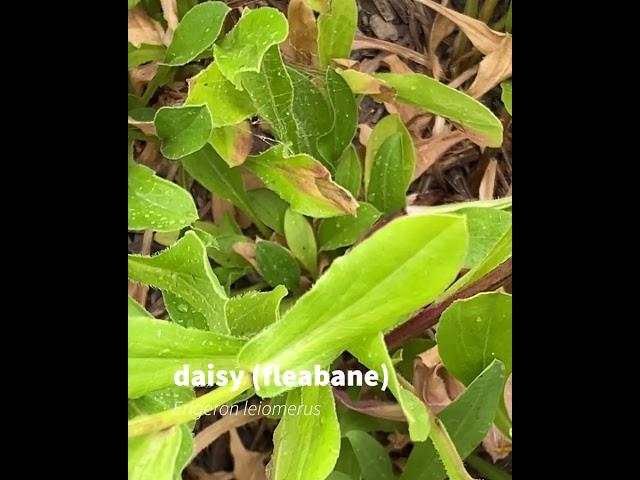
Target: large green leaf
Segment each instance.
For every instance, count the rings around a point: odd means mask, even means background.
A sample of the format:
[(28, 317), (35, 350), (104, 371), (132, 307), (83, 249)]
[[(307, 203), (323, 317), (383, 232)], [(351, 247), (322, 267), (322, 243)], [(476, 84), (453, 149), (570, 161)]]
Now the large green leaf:
[(469, 251), (464, 266), (467, 268), (472, 268), (478, 265), (482, 262), (511, 227), (512, 223), (512, 216), (511, 212), (503, 211), (492, 208), (466, 208), (458, 211), (466, 216), (469, 230)]
[(358, 204), (349, 192), (332, 181), (329, 172), (322, 164), (305, 154), (286, 155), (284, 145), (277, 145), (256, 156), (250, 156), (244, 165), (257, 175), (265, 184), (268, 188), (274, 191), (282, 198), (289, 203), (292, 208), (299, 213), (317, 218), (322, 218), (355, 213)]
[(350, 431), (347, 435), (357, 458), (359, 463), (363, 480), (395, 480), (393, 473), (393, 468), (388, 454), (380, 443), (367, 433), (360, 431)]
[(480, 293), (472, 298), (454, 301), (441, 315), (437, 335), (439, 353), (447, 370), (464, 383), (468, 384), (496, 358), (504, 364), (507, 377), (512, 371), (512, 295), (496, 292)]
[(199, 217), (191, 194), (179, 186), (155, 175), (154, 171), (142, 165), (130, 163), (128, 167), (128, 230), (136, 230), (151, 229), (155, 231), (166, 232), (173, 231), (187, 226), (194, 222)]
[(226, 305), (226, 316), (232, 334), (238, 336), (252, 336), (279, 319), (279, 314), (280, 302), (287, 294), (287, 289), (281, 285), (268, 292), (248, 292), (242, 295), (231, 297)]
[(368, 368), (377, 371), (381, 379), (384, 375), (381, 365), (385, 366), (388, 373), (389, 388), (397, 399), (408, 423), (410, 435), (413, 441), (425, 441), (429, 435), (430, 427), (428, 413), (423, 402), (412, 393), (400, 385), (395, 369), (386, 347), (382, 333), (378, 333), (364, 341), (360, 340), (349, 347), (349, 351), (364, 365)]
[(182, 164), (187, 172), (202, 185), (213, 193), (228, 200), (243, 211), (258, 227), (264, 230), (264, 226), (257, 216), (245, 191), (240, 169), (230, 167), (216, 152), (210, 145), (206, 145), (204, 148), (182, 159)]
[(225, 333), (229, 332), (224, 315), (224, 306), (227, 300), (226, 294), (212, 271), (204, 245), (194, 232), (187, 232), (184, 237), (177, 242), (171, 247), (154, 256), (129, 255), (128, 264), (128, 274), (130, 279), (144, 284), (151, 285), (164, 291), (168, 291), (178, 295), (206, 317), (211, 331)]
[(314, 276), (317, 271), (317, 246), (313, 229), (308, 220), (302, 215), (289, 208), (286, 212), (284, 220), (284, 227), (285, 235), (289, 248), (294, 255), (307, 270)]
[(177, 295), (168, 291), (163, 291), (163, 297), (164, 305), (169, 315), (171, 320), (179, 325), (189, 328), (208, 330), (208, 323), (206, 317), (188, 302)]
[(237, 353), (245, 341), (233, 337), (196, 329), (188, 329), (171, 322), (145, 317), (129, 317), (128, 322), (128, 398), (136, 398), (149, 392), (174, 385), (174, 374), (187, 363), (193, 369), (207, 369), (208, 364), (213, 363), (217, 368), (228, 369), (235, 369)]
[(330, 168), (335, 169), (338, 161), (345, 150), (351, 143), (356, 132), (358, 120), (358, 107), (354, 96), (349, 86), (343, 78), (333, 69), (327, 69), (326, 80), (326, 87), (331, 110), (332, 125), (330, 131), (318, 140), (318, 147), (322, 157)]
[(328, 251), (352, 245), (368, 231), (375, 223), (380, 218), (381, 214), (375, 207), (367, 203), (362, 202), (358, 208), (355, 216), (350, 216), (336, 217), (322, 220), (318, 228), (318, 239), (321, 251)]
[(362, 167), (354, 146), (350, 145), (343, 153), (338, 160), (336, 169), (335, 178), (336, 183), (347, 189), (351, 193), (354, 198), (358, 198), (362, 184)]
[[(410, 134), (397, 114), (391, 114), (379, 121), (374, 128), (368, 141), (364, 165), (364, 182), (367, 199), (369, 195), (369, 184), (371, 180), (373, 168), (377, 158), (379, 165), (377, 169), (380, 173), (375, 176), (382, 178), (375, 183), (377, 187), (386, 176), (383, 175), (386, 161), (394, 164), (389, 168), (394, 170), (389, 172), (389, 175), (395, 174), (399, 180), (394, 183), (402, 182), (408, 187), (413, 176), (415, 161), (415, 151)], [(387, 154), (382, 158), (379, 154), (385, 142), (394, 135), (400, 135), (400, 146), (389, 145)], [(401, 159), (395, 160), (393, 157), (394, 151)]]
[(432, 78), (419, 74), (408, 74), (380, 73), (373, 76), (384, 81), (396, 90), (398, 100), (424, 109), (429, 112), (442, 116), (460, 125), (470, 136), (477, 143), (483, 146), (498, 147), (502, 144), (503, 128), (502, 124), (496, 116), (484, 105), (472, 97), (460, 91), (454, 89)]
[(358, 16), (358, 8), (355, 0), (332, 0), (330, 13), (322, 13), (317, 20), (319, 59), (322, 68), (327, 67), (333, 58), (349, 58), (354, 37), (356, 33)]
[(146, 316), (152, 318), (153, 318), (151, 314), (144, 309), (140, 304), (129, 296), (128, 299), (128, 317)]
[(211, 115), (213, 128), (234, 125), (254, 115), (256, 110), (247, 92), (238, 89), (222, 75), (217, 63), (211, 63), (208, 67), (190, 79), (188, 96), (184, 104), (191, 105), (197, 105), (206, 104)]
[[(380, 229), (346, 255), (337, 259), (315, 285), (292, 306), (278, 323), (272, 325), (250, 340), (240, 354), (241, 367), (253, 371), (257, 364), (279, 365), (282, 370), (312, 370), (315, 365), (327, 365), (348, 346), (361, 339), (393, 327), (404, 317), (432, 301), (455, 278), (466, 255), (467, 239), (465, 219), (454, 216), (424, 216), (399, 218)], [(263, 397), (275, 396), (287, 388), (272, 386), (262, 386), (259, 393)], [(258, 376), (259, 385), (264, 385), (264, 377)]]
[(289, 205), (274, 192), (265, 188), (260, 188), (246, 192), (258, 217), (261, 221), (274, 231), (284, 236), (284, 217)]
[[(470, 454), (483, 439), (493, 422), (500, 397), (502, 393), (505, 379), (504, 367), (501, 362), (496, 360), (488, 367), (471, 383), (463, 394), (439, 414), (439, 418), (445, 426), (449, 435), (461, 457), (464, 458)], [(432, 443), (429, 441), (416, 443), (410, 454), (404, 471), (401, 480), (444, 480), (446, 475), (443, 465)]]
[(156, 130), (161, 142), (160, 150), (166, 158), (175, 160), (186, 156), (199, 150), (207, 143), (212, 129), (211, 117), (207, 105), (188, 105), (177, 107), (163, 107), (158, 110), (154, 119)]
[(241, 75), (242, 83), (251, 98), (259, 116), (268, 122), (277, 138), (281, 141), (290, 145), (297, 152), (299, 148), (298, 128), (293, 113), (293, 85), (288, 71), (283, 64), (280, 52), (277, 46), (273, 46), (265, 54), (260, 72), (246, 72)]
[(263, 57), (269, 48), (283, 42), (288, 36), (288, 23), (286, 17), (275, 8), (266, 7), (253, 10), (246, 8), (238, 22), (222, 41), (214, 45), (214, 56), (221, 71), (236, 87), (241, 88), (241, 83), (240, 79), (243, 72), (259, 72), (262, 63)]
[(213, 44), (220, 33), (226, 17), (230, 9), (225, 3), (218, 1), (208, 1), (195, 6), (187, 12), (180, 22), (173, 35), (172, 41), (167, 51), (164, 63), (173, 66), (181, 66), (193, 60)]
[(287, 394), (286, 411), (274, 433), (274, 450), (272, 459), (268, 468), (270, 480), (325, 480), (334, 467), (340, 451), (340, 430), (336, 414), (331, 386), (309, 386), (293, 390)]

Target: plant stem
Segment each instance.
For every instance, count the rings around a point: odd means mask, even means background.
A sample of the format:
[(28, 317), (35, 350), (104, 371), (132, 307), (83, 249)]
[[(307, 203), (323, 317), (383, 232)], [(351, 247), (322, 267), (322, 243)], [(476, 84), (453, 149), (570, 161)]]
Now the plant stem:
[(479, 19), (484, 22), (488, 24), (493, 16), (496, 7), (499, 0), (485, 0), (479, 14)]
[(218, 388), (192, 401), (178, 406), (173, 409), (164, 411), (149, 415), (139, 416), (128, 422), (128, 436), (132, 437), (154, 432), (191, 421), (223, 404), (227, 403), (235, 398), (252, 386), (252, 381), (251, 376), (248, 372), (244, 372), (238, 389), (233, 390), (233, 384)]
[[(467, 49), (468, 44), (468, 40), (465, 34), (461, 30), (457, 36), (454, 43), (454, 51), (452, 57), (454, 61), (464, 54)], [(473, 18), (476, 18), (478, 14), (478, 0), (467, 0), (464, 10), (464, 14), (469, 16)]]
[(512, 480), (512, 476), (497, 467), (489, 462), (474, 454), (471, 454), (465, 461), (487, 480)]
[(450, 480), (474, 480), (465, 469), (464, 463), (460, 457), (445, 427), (433, 413), (429, 412), (431, 427), (430, 437), (444, 465), (447, 474)]

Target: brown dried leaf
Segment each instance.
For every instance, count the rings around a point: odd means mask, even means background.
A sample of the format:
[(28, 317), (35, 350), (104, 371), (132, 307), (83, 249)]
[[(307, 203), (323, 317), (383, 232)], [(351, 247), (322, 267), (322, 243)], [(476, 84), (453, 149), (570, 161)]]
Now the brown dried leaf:
[(136, 120), (130, 116), (128, 116), (128, 124), (132, 125), (138, 128), (147, 135), (156, 136), (156, 131), (155, 126), (153, 121), (140, 121)]
[(317, 28), (315, 16), (313, 10), (302, 0), (291, 0), (288, 9), (289, 35), (287, 42), (292, 51), (294, 60), (304, 65), (317, 66), (318, 62)]
[(430, 7), (456, 24), (465, 34), (478, 50), (487, 55), (498, 49), (502, 40), (507, 36), (507, 34), (495, 31), (490, 28), (483, 22), (443, 6), (432, 0), (414, 0)]
[(211, 473), (208, 472), (202, 468), (194, 465), (190, 465), (185, 471), (187, 480), (233, 480), (234, 476), (232, 472), (228, 472), (222, 471)]
[(163, 43), (168, 46), (172, 42), (173, 33), (176, 29), (179, 23), (177, 11), (177, 0), (160, 0), (161, 5), (163, 13), (163, 16), (167, 22), (168, 27), (163, 37)]
[(264, 461), (269, 455), (268, 453), (256, 452), (246, 449), (238, 435), (237, 430), (233, 429), (230, 433), (230, 450), (234, 460), (234, 473), (236, 480), (267, 480), (264, 463)]
[(403, 450), (411, 441), (408, 434), (402, 433), (396, 431), (388, 435), (387, 438), (389, 443), (386, 445), (385, 449), (389, 452), (395, 452)]
[(372, 132), (372, 128), (369, 125), (365, 124), (359, 124), (359, 141), (362, 145), (366, 147), (368, 143), (370, 136)]
[(494, 196), (495, 185), (497, 169), (497, 160), (494, 158), (492, 158), (489, 163), (485, 171), (479, 187), (479, 200), (492, 200)]
[(467, 94), (476, 98), (479, 98), (501, 82), (512, 76), (512, 37), (510, 36), (503, 39), (499, 48), (484, 58), (480, 63), (478, 72), (474, 81), (470, 88), (468, 89)]
[[(428, 53), (432, 66), (432, 73), (434, 78), (438, 80), (442, 77), (443, 71), (436, 53), (438, 47), (443, 40), (455, 30), (456, 26), (455, 24), (443, 15), (437, 14), (434, 20), (429, 37)], [(447, 6), (449, 1), (445, 0), (442, 5)]]
[(464, 385), (447, 372), (439, 356), (438, 347), (434, 347), (426, 351), (419, 355), (414, 364), (414, 368), (413, 385), (417, 394), (427, 405), (436, 414), (444, 409), (464, 391)]
[(256, 247), (255, 243), (251, 242), (237, 242), (233, 244), (232, 249), (246, 260), (258, 271), (259, 271), (256, 259)]
[(220, 225), (224, 217), (227, 213), (235, 218), (235, 209), (232, 203), (227, 200), (220, 197), (216, 195), (211, 195), (211, 212), (214, 223)]
[(129, 72), (130, 81), (135, 94), (140, 97), (144, 91), (144, 87), (155, 77), (158, 67), (158, 62), (152, 62), (147, 64), (136, 67)]
[(461, 141), (467, 138), (466, 134), (458, 130), (435, 135), (430, 138), (416, 144), (416, 162), (414, 174), (414, 179), (418, 178), (440, 159), (448, 150)]
[(221, 436), (231, 430), (252, 422), (261, 418), (261, 414), (253, 415), (245, 414), (242, 410), (240, 413), (227, 415), (224, 416), (201, 431), (194, 437), (193, 448), (191, 459), (192, 460), (205, 448)]
[(388, 402), (377, 400), (352, 400), (346, 392), (342, 390), (334, 389), (334, 395), (337, 401), (344, 406), (349, 409), (369, 416), (376, 417), (398, 422), (406, 422), (406, 418), (399, 404), (392, 402)]
[(355, 68), (359, 65), (359, 61), (346, 58), (340, 59), (342, 58), (336, 58), (332, 59), (332, 61), (335, 65), (336, 66), (341, 67), (346, 69), (351, 68)]
[(354, 50), (369, 49), (376, 49), (392, 53), (426, 67), (430, 69), (430, 61), (426, 56), (408, 48), (389, 42), (365, 36), (356, 36), (353, 43), (352, 48)]
[(138, 162), (149, 167), (153, 169), (159, 164), (162, 159), (158, 143), (147, 142), (144, 147), (142, 151), (138, 157)]
[(512, 451), (512, 444), (510, 440), (503, 435), (497, 427), (493, 425), (483, 440), (482, 444), (486, 451), (491, 457), (494, 463), (507, 457)]
[(163, 45), (164, 30), (160, 24), (149, 16), (141, 7), (136, 7), (128, 11), (128, 40), (134, 47), (139, 48), (141, 44), (158, 45)]
[(512, 375), (511, 373), (505, 385), (505, 390), (504, 395), (505, 405), (510, 419), (512, 419)]

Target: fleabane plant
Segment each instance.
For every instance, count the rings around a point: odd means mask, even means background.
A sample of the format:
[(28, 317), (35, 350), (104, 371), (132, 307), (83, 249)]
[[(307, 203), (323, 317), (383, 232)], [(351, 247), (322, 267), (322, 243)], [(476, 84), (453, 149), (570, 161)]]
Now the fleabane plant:
[[(265, 403), (285, 407), (273, 436), (274, 449), (266, 469), (271, 480), (314, 480), (370, 477), (372, 469), (395, 479), (389, 456), (369, 433), (368, 419), (381, 416), (376, 408), (353, 429), (330, 382), (299, 385), (272, 381), (273, 368), (301, 378), (306, 372), (339, 370), (349, 354), (388, 385), (388, 392), (371, 385), (378, 402), (393, 402), (397, 429), (407, 431), (414, 446), (402, 479), (470, 479), (463, 462), (494, 423), (510, 436), (510, 421), (502, 396), (506, 378), (511, 373), (510, 294), (487, 293), (453, 302), (459, 294), (511, 259), (511, 202), (501, 200), (406, 211), (407, 193), (416, 169), (416, 153), (411, 135), (398, 115), (389, 115), (375, 125), (362, 158), (353, 144), (362, 95), (372, 95), (371, 84), (382, 85), (398, 100), (449, 120), (483, 148), (502, 144), (502, 124), (489, 109), (471, 97), (422, 74), (368, 74), (337, 66), (333, 59), (348, 59), (356, 30), (358, 10), (355, 0), (296, 1), (291, 6), (313, 21), (314, 41), (304, 40), (284, 14), (273, 7), (247, 8), (234, 12), (223, 2), (183, 2), (173, 36), (148, 33), (164, 27), (132, 1), (128, 15), (146, 28), (148, 42), (129, 43), (129, 67), (157, 61), (155, 73), (143, 92), (129, 93), (128, 230), (150, 232), (165, 248), (155, 255), (129, 254), (128, 275), (130, 282), (151, 286), (161, 291), (167, 318), (157, 319), (130, 297), (128, 317), (129, 479), (178, 479), (192, 456), (194, 422), (201, 414), (255, 397)], [(384, 337), (427, 305), (447, 303), (436, 339), (446, 367), (466, 386), (465, 393), (439, 415), (434, 415), (398, 366), (404, 347), (390, 351)], [(214, 223), (201, 220), (190, 188), (194, 181), (233, 209)], [(171, 182), (133, 158), (134, 142), (153, 144), (174, 165)], [(158, 89), (176, 78), (187, 78), (188, 91), (179, 104), (160, 106), (150, 103)], [(216, 386), (196, 398), (194, 388), (214, 384), (187, 378), (191, 372), (209, 372)], [(343, 471), (347, 455), (354, 456), (356, 473)], [(309, 408), (315, 415), (288, 414)], [(358, 403), (363, 389), (350, 391)]]

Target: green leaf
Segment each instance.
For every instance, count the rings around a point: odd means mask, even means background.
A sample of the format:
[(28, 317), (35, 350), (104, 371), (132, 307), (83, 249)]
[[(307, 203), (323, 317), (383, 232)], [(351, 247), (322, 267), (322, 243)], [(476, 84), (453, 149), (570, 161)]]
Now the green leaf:
[(339, 454), (340, 444), (340, 434), (331, 387), (308, 386), (293, 390), (287, 395), (286, 410), (274, 433), (274, 452), (268, 470), (270, 480), (324, 480), (333, 469)]
[(152, 257), (137, 255), (129, 255), (128, 266), (129, 278), (140, 283), (151, 285), (164, 291), (168, 291), (177, 295), (187, 302), (206, 317), (210, 329), (217, 332), (228, 333), (228, 329), (224, 315), (224, 305), (227, 300), (227, 296), (212, 271), (204, 245), (194, 232), (187, 232), (184, 237), (171, 247)]
[(482, 261), (470, 270), (446, 290), (437, 300), (437, 302), (449, 297), (460, 290), (478, 280), (506, 261), (512, 254), (512, 226), (507, 231)]
[(343, 436), (341, 440), (340, 452), (334, 471), (327, 479), (341, 480), (344, 476), (348, 480), (357, 479), (361, 479), (361, 473), (358, 461), (350, 442), (344, 435), (344, 431), (342, 428), (342, 421), (341, 423), (341, 432)]
[(166, 49), (163, 45), (157, 45), (141, 44), (139, 48), (137, 48), (129, 42), (128, 45), (128, 68), (132, 69), (149, 62), (162, 60), (164, 57)]
[(401, 352), (402, 356), (402, 360), (397, 365), (398, 370), (407, 380), (412, 381), (413, 376), (414, 364), (416, 357), (423, 352), (424, 352), (436, 345), (434, 341), (430, 339), (418, 338), (412, 338), (403, 343)]
[(338, 471), (333, 471), (327, 478), (327, 480), (352, 480), (352, 477)]
[(450, 373), (465, 384), (469, 384), (479, 374), (496, 358), (504, 364), (507, 377), (512, 370), (512, 295), (496, 292), (480, 293), (472, 298), (454, 301), (443, 313), (440, 319), (437, 335), (438, 349), (444, 365)]
[(293, 113), (298, 130), (299, 145), (295, 153), (306, 153), (318, 159), (322, 158), (318, 148), (318, 140), (332, 129), (332, 110), (321, 91), (306, 75), (292, 68), (287, 69), (292, 82), (294, 98), (293, 107)]
[(404, 164), (408, 163), (403, 154), (403, 139), (401, 133), (394, 133), (385, 139), (375, 155), (369, 179), (367, 194), (367, 200), (384, 214), (391, 214), (405, 207), (406, 203), (406, 192), (409, 186), (404, 173)]
[(468, 254), (464, 264), (465, 268), (472, 268), (480, 264), (512, 226), (512, 213), (491, 208), (467, 208), (458, 211), (466, 216), (468, 225), (470, 242)]
[[(364, 166), (364, 179), (365, 191), (368, 198), (369, 192), (369, 185), (371, 178), (374, 164), (383, 145), (388, 138), (396, 134), (400, 135), (402, 139), (400, 144), (402, 151), (397, 148), (396, 155), (401, 156), (402, 160), (401, 164), (402, 168), (398, 168), (400, 162), (388, 157), (388, 155), (393, 153), (392, 145), (387, 147), (390, 151), (386, 152), (385, 156), (380, 158), (379, 162), (393, 161), (396, 165), (396, 173), (408, 187), (413, 177), (415, 162), (415, 151), (410, 134), (397, 114), (393, 114), (385, 117), (376, 124), (370, 136), (367, 147)], [(378, 173), (377, 177), (385, 177)], [(385, 164), (381, 162), (381, 167)]]
[(209, 191), (229, 201), (242, 210), (256, 225), (261, 231), (265, 228), (253, 209), (245, 190), (240, 169), (230, 167), (216, 152), (210, 145), (206, 145), (204, 148), (182, 159), (182, 165), (189, 174)]
[(275, 8), (266, 7), (253, 10), (246, 8), (239, 21), (229, 33), (225, 35), (224, 39), (214, 46), (214, 56), (221, 71), (237, 88), (241, 88), (240, 74), (244, 72), (259, 72), (262, 63), (263, 57), (269, 48), (282, 42), (288, 37), (288, 25), (286, 17)]
[(249, 266), (249, 263), (240, 255), (233, 250), (233, 245), (239, 242), (247, 242), (251, 240), (247, 237), (242, 235), (232, 234), (220, 234), (216, 237), (217, 245), (208, 248), (207, 253), (215, 262), (224, 267), (231, 268), (245, 268)]
[(384, 341), (382, 332), (369, 338), (356, 342), (349, 347), (349, 351), (364, 365), (369, 369), (377, 371), (380, 379), (385, 377), (381, 366), (385, 364), (388, 374), (389, 388), (397, 400), (408, 423), (411, 440), (415, 442), (426, 440), (430, 432), (429, 416), (424, 403), (412, 393), (401, 386)]
[(242, 83), (251, 98), (259, 116), (268, 122), (277, 138), (281, 141), (290, 145), (296, 152), (299, 148), (298, 128), (293, 113), (293, 85), (288, 71), (283, 64), (280, 52), (276, 45), (265, 53), (260, 72), (246, 72), (241, 75)]
[[(187, 424), (165, 431), (129, 439), (129, 479), (142, 480), (154, 480), (158, 479), (177, 480), (181, 479), (181, 472), (188, 462), (193, 449), (193, 440), (191, 432), (193, 425)], [(180, 388), (175, 386), (148, 394), (140, 398), (128, 401), (129, 420), (139, 415), (147, 415), (185, 403), (195, 398), (192, 388)], [(176, 458), (173, 466), (170, 462), (170, 458)], [(179, 435), (178, 445), (176, 445), (176, 439)]]
[(256, 156), (250, 156), (244, 165), (257, 175), (265, 184), (268, 188), (274, 191), (289, 204), (297, 212), (311, 217), (322, 218), (347, 214), (354, 214), (358, 205), (349, 192), (332, 181), (328, 170), (321, 164), (308, 155), (302, 154), (287, 156), (283, 145), (277, 145)]
[(284, 227), (285, 235), (289, 248), (294, 255), (307, 270), (310, 273), (315, 276), (317, 272), (317, 247), (313, 229), (306, 218), (302, 215), (289, 208), (286, 212), (284, 220)]
[(165, 307), (172, 321), (179, 325), (188, 328), (192, 328), (204, 330), (208, 330), (208, 323), (206, 317), (190, 304), (177, 295), (168, 291), (163, 291), (163, 299)]
[(318, 44), (320, 64), (322, 68), (326, 68), (334, 58), (349, 58), (354, 37), (356, 33), (358, 16), (358, 8), (355, 0), (333, 0), (331, 3), (331, 12), (321, 14), (318, 19), (317, 23), (318, 31)]
[[(128, 0), (128, 9), (130, 9), (134, 7), (139, 3), (140, 3), (140, 0)], [(312, 1), (314, 0), (310, 0), (308, 1)]]
[(265, 188), (260, 188), (246, 192), (251, 204), (255, 211), (258, 218), (265, 224), (274, 231), (283, 236), (285, 235), (284, 228), (284, 217), (289, 205), (272, 191)]
[(225, 162), (232, 167), (242, 165), (250, 152), (253, 140), (253, 135), (249, 121), (244, 121), (235, 125), (231, 125), (212, 129), (209, 139), (209, 143)]
[(259, 241), (256, 245), (256, 259), (258, 267), (264, 279), (274, 288), (280, 285), (284, 285), (290, 290), (294, 290), (298, 288), (301, 273), (298, 263), (289, 251), (275, 242), (267, 241)]
[(150, 317), (148, 318), (153, 318), (151, 314), (144, 309), (139, 303), (129, 296), (128, 297), (128, 317), (145, 316)]
[(336, 183), (348, 190), (354, 198), (358, 198), (362, 183), (362, 167), (354, 146), (350, 145), (343, 153), (340, 157), (337, 163), (335, 178)]
[(349, 432), (355, 430), (359, 430), (367, 432), (385, 432), (390, 433), (396, 431), (406, 431), (406, 425), (402, 423), (389, 420), (377, 417), (370, 416), (344, 407), (340, 407), (337, 409), (343, 437)]
[(212, 45), (220, 33), (226, 17), (230, 9), (225, 3), (217, 1), (205, 2), (195, 6), (188, 11), (182, 19), (174, 32), (172, 41), (167, 51), (164, 63), (173, 66), (180, 66), (190, 62)]
[(129, 164), (128, 169), (128, 230), (135, 230), (151, 229), (155, 231), (166, 232), (186, 227), (198, 219), (198, 213), (191, 194), (179, 186), (160, 177), (156, 176), (154, 171), (142, 165), (134, 164)]
[(249, 337), (254, 335), (269, 325), (279, 320), (279, 314), (280, 302), (287, 294), (287, 289), (280, 285), (269, 292), (250, 292), (230, 298), (226, 305), (226, 316), (232, 334), (236, 336)]
[(161, 141), (160, 150), (165, 157), (172, 160), (179, 159), (199, 150), (207, 143), (212, 129), (211, 117), (206, 105), (199, 106), (161, 107), (156, 114), (154, 121), (157, 133)]
[(368, 434), (361, 431), (352, 431), (346, 434), (351, 444), (359, 462), (363, 480), (395, 480), (393, 473), (393, 468), (388, 454), (380, 443)]
[(206, 104), (211, 115), (213, 127), (235, 125), (255, 114), (256, 110), (247, 92), (236, 89), (234, 85), (222, 75), (217, 63), (211, 63), (208, 67), (190, 79), (188, 96), (184, 104), (191, 105), (197, 105)]
[[(350, 146), (357, 129), (358, 117), (358, 107), (354, 96), (349, 86), (343, 78), (333, 69), (327, 69), (326, 86), (331, 109), (332, 126), (329, 132), (318, 140), (318, 147), (322, 157), (330, 168), (335, 169), (345, 150)], [(357, 196), (357, 191), (353, 196)]]
[(501, 84), (502, 91), (501, 98), (502, 101), (505, 106), (506, 110), (508, 111), (509, 115), (512, 115), (512, 81), (510, 80), (502, 83)]
[[(327, 365), (349, 345), (360, 339), (394, 327), (400, 319), (429, 303), (455, 278), (466, 254), (467, 240), (465, 219), (453, 216), (401, 217), (380, 229), (346, 255), (334, 261), (318, 283), (292, 306), (280, 321), (270, 326), (248, 342), (240, 356), (240, 366), (252, 372), (257, 364), (279, 365), (282, 370), (312, 370), (315, 365)], [(264, 377), (257, 380), (261, 386), (259, 395), (266, 397), (277, 395), (287, 388), (264, 385)]]
[[(467, 457), (483, 439), (493, 423), (499, 399), (503, 392), (505, 377), (504, 367), (501, 362), (496, 360), (479, 375), (468, 387), (463, 394), (439, 414), (439, 418), (446, 428), (461, 458)], [(416, 443), (408, 458), (401, 480), (443, 480), (447, 477), (442, 463), (432, 443), (432, 441)]]
[(208, 364), (213, 363), (217, 368), (228, 369), (235, 369), (237, 353), (245, 341), (236, 338), (202, 330), (188, 329), (171, 322), (145, 317), (129, 317), (128, 322), (128, 397), (134, 398), (159, 389), (174, 385), (174, 374), (186, 364), (192, 369), (207, 369)]
[(367, 203), (362, 202), (358, 208), (355, 216), (350, 216), (336, 217), (322, 220), (319, 225), (318, 230), (318, 240), (320, 247), (320, 251), (328, 251), (351, 245), (364, 235), (375, 223), (380, 218), (381, 214), (374, 206)]
[(462, 126), (465, 132), (469, 134), (474, 142), (482, 146), (495, 147), (501, 147), (504, 128), (499, 120), (490, 110), (477, 100), (434, 79), (420, 74), (407, 74), (379, 73), (372, 76), (388, 83), (396, 90), (398, 100), (422, 108), (427, 111), (446, 118)]

